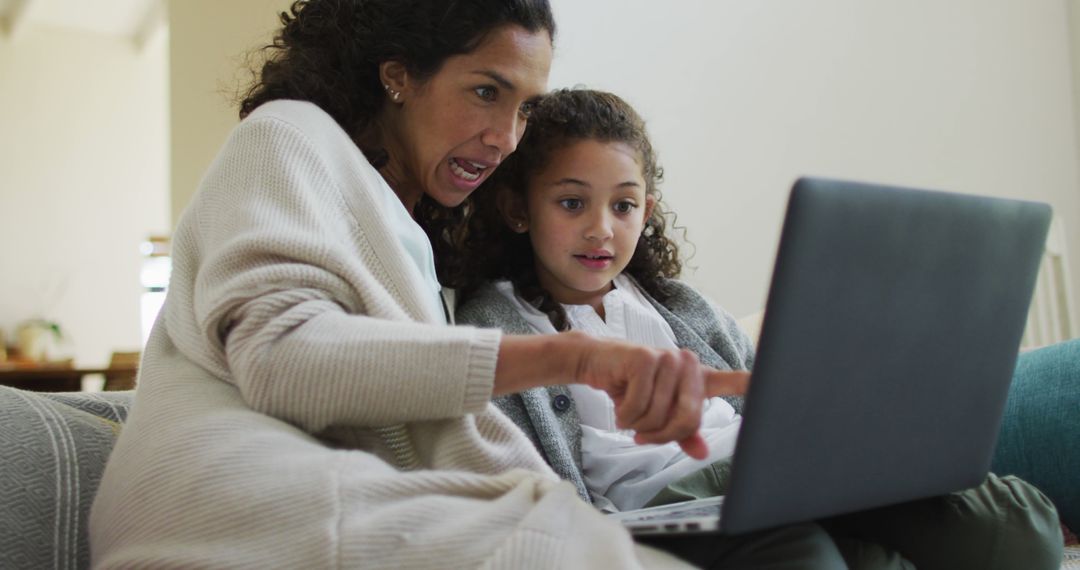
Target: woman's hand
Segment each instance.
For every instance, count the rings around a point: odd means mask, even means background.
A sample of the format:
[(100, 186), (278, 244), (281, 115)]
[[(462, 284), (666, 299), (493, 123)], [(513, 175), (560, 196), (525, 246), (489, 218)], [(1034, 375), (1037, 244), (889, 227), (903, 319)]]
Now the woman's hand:
[(578, 381), (607, 392), (615, 402), (618, 428), (636, 430), (635, 441), (640, 444), (655, 444), (677, 441), (689, 456), (699, 459), (707, 457), (707, 447), (699, 432), (704, 399), (712, 396), (741, 394), (745, 392), (748, 372), (721, 372), (701, 364), (695, 354), (688, 350), (661, 350), (615, 341), (601, 341), (585, 350), (579, 364)]
[[(638, 443), (664, 443), (676, 440), (690, 457), (705, 458), (708, 449), (698, 432), (704, 398), (720, 395), (736, 395), (745, 393), (749, 373), (743, 372), (721, 372), (701, 364), (692, 352), (685, 350), (661, 350), (616, 340), (594, 338), (581, 333), (570, 332), (558, 335), (526, 337), (504, 336), (496, 371), (496, 393), (508, 393), (539, 385), (582, 383), (607, 392), (615, 402), (617, 422), (620, 428), (636, 430)], [(513, 378), (529, 385), (512, 388), (499, 380), (509, 378), (515, 369), (521, 372)]]

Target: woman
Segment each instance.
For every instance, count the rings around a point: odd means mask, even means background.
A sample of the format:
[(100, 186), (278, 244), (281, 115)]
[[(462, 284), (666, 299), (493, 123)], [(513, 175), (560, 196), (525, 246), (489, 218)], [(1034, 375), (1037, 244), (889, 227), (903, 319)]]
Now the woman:
[(136, 402), (104, 475), (90, 518), (92, 560), (97, 568), (128, 567), (636, 567), (677, 560), (632, 542), (626, 532), (579, 500), (573, 486), (560, 482), (522, 433), (489, 403), (492, 396), (546, 384), (577, 382), (604, 389), (619, 401), (619, 420), (651, 442), (678, 441), (689, 454), (705, 453), (697, 431), (703, 396), (742, 392), (746, 377), (703, 368), (692, 355), (570, 335), (555, 338), (502, 336), (496, 331), (446, 326), (430, 245), (414, 217), (434, 231), (454, 229), (454, 210), (518, 144), (532, 104), (546, 89), (555, 26), (546, 0), (312, 0), (293, 3), (259, 80), (241, 106), (242, 120), (214, 161), (174, 233), (174, 268), (167, 301), (145, 350)]

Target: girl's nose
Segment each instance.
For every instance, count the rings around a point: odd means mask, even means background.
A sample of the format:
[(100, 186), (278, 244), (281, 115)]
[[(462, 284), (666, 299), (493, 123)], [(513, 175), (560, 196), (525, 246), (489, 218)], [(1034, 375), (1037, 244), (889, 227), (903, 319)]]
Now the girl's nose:
[(589, 222), (586, 227), (585, 238), (590, 240), (605, 241), (613, 237), (612, 223), (611, 218), (606, 211), (602, 210), (589, 218)]

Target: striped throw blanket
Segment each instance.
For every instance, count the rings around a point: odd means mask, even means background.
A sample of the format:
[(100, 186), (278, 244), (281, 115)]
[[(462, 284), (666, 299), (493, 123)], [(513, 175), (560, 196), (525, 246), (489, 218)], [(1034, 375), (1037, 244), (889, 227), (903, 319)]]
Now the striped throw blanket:
[(36, 393), (0, 386), (0, 538), (0, 568), (34, 568), (81, 569), (90, 566), (87, 527), (89, 511), (108, 456), (133, 398), (133, 392), (79, 393)]

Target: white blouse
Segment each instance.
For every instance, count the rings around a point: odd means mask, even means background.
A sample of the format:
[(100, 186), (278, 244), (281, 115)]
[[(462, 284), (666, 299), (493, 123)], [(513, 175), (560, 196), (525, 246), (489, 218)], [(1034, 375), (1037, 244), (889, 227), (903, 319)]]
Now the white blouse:
[[(634, 431), (616, 429), (614, 403), (605, 392), (580, 384), (574, 384), (569, 387), (582, 423), (582, 465), (585, 482), (591, 492), (606, 497), (620, 510), (638, 509), (671, 483), (733, 453), (741, 418), (727, 402), (719, 398), (707, 399), (703, 412), (701, 433), (710, 452), (705, 460), (690, 459), (675, 442), (662, 445), (638, 445), (633, 442)], [(589, 305), (564, 305), (571, 328), (598, 337), (616, 338), (663, 349), (678, 348), (672, 328), (645, 297), (632, 279), (620, 274), (614, 281), (615, 287), (603, 297), (605, 320)], [(495, 283), (497, 290), (509, 299), (532, 328), (543, 335), (556, 332), (548, 317), (516, 296), (509, 281)]]
[(432, 306), (435, 315), (445, 315), (441, 292), (442, 288), (437, 278), (432, 245), (427, 235), (405, 207), (401, 200), (380, 174), (379, 179), (379, 189), (382, 201), (386, 207), (383, 212), (388, 215), (385, 219), (417, 268), (426, 288), (430, 291), (427, 300)]

